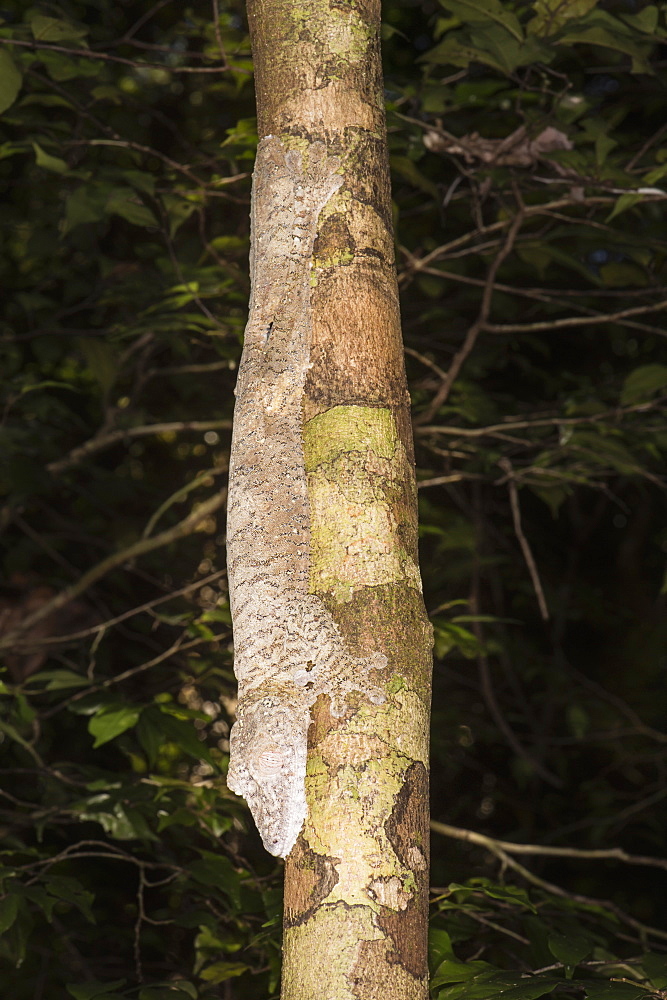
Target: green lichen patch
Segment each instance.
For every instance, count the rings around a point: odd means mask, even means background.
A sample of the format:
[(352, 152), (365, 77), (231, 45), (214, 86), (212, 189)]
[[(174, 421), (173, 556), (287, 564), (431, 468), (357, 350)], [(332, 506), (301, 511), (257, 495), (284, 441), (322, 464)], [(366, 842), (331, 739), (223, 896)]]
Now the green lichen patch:
[(312, 592), (331, 595), (338, 602), (348, 602), (358, 590), (365, 587), (401, 583), (419, 591), (421, 587), (419, 571), (412, 554), (405, 546), (406, 512), (400, 500), (401, 495), (411, 496), (412, 473), (390, 409), (355, 406), (338, 406), (314, 417), (304, 426), (304, 446), (310, 514), (310, 588)]
[(398, 443), (398, 435), (393, 415), (389, 409), (358, 406), (336, 406), (312, 418), (303, 428), (306, 469), (309, 473), (323, 463), (331, 462), (341, 454), (352, 451), (372, 451), (377, 455), (388, 459), (393, 457)]
[(325, 268), (339, 266), (345, 266), (351, 264), (355, 257), (355, 253), (351, 249), (345, 248), (335, 250), (325, 255), (316, 255), (313, 259), (313, 263), (316, 268)]
[(358, 18), (355, 11), (341, 11), (334, 7), (330, 7), (331, 13), (327, 34), (327, 48), (347, 63), (359, 62), (367, 58), (369, 45), (373, 37), (374, 28)]
[[(429, 706), (420, 695), (405, 685), (400, 690), (393, 692), (384, 704), (372, 707), (373, 717), (373, 729), (378, 738), (388, 745), (395, 745), (402, 754), (414, 761), (420, 761), (428, 767), (428, 747), (427, 736), (429, 729)], [(368, 712), (372, 710), (363, 704), (354, 717), (349, 720), (347, 727), (350, 734), (360, 737), (368, 727)], [(411, 726), (397, 725), (397, 719), (411, 719)]]
[[(326, 903), (344, 902), (351, 906), (369, 906), (378, 913), (381, 906), (399, 910), (408, 905), (413, 895), (413, 873), (401, 863), (387, 835), (385, 827), (412, 761), (376, 737), (348, 731), (347, 727), (330, 734), (319, 746), (316, 765), (309, 761), (306, 783), (309, 810), (303, 833), (312, 850), (329, 858), (336, 858), (337, 882), (331, 887)], [(383, 890), (378, 888), (393, 878), (400, 880), (400, 889)]]
[(391, 695), (396, 693), (404, 689), (406, 685), (405, 680), (401, 675), (394, 674), (387, 686), (387, 693)]

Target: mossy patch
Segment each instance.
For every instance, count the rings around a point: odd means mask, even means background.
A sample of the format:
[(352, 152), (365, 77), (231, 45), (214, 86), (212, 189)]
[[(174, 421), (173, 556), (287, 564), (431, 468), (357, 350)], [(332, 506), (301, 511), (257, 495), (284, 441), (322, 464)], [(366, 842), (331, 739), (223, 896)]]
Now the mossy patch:
[(348, 602), (356, 591), (364, 587), (402, 583), (416, 590), (421, 588), (419, 571), (413, 556), (405, 546), (403, 525), (406, 514), (397, 498), (410, 493), (412, 472), (390, 409), (355, 406), (337, 406), (311, 419), (304, 427), (304, 450), (307, 475), (311, 533), (310, 588), (312, 592), (331, 595), (337, 602)]

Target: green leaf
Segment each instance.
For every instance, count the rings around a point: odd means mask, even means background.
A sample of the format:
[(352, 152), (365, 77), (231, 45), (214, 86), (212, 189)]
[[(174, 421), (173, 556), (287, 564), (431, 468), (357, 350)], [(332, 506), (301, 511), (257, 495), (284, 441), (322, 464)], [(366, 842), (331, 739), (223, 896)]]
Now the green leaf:
[(619, 13), (620, 20), (631, 28), (642, 32), (651, 36), (655, 34), (659, 24), (660, 8), (655, 4), (648, 4), (644, 9), (635, 14)]
[(91, 95), (95, 100), (108, 100), (117, 105), (123, 104), (120, 90), (116, 87), (108, 84), (104, 84), (92, 88)]
[(79, 985), (75, 984), (67, 984), (67, 990), (75, 1000), (94, 1000), (112, 990), (116, 990), (123, 987), (126, 982), (125, 978), (111, 982), (104, 983), (99, 981), (94, 981)]
[(116, 380), (118, 365), (116, 352), (110, 343), (100, 337), (86, 337), (79, 339), (79, 347), (93, 376), (99, 384), (103, 394), (106, 396)]
[(170, 813), (166, 813), (160, 816), (158, 822), (158, 833), (173, 825), (190, 826), (197, 824), (197, 818), (190, 809), (183, 807), (176, 810)]
[(69, 101), (60, 95), (54, 94), (33, 93), (24, 97), (21, 102), (21, 109), (33, 105), (38, 105), (44, 107), (61, 107), (72, 108), (75, 106)]
[(35, 13), (31, 18), (30, 25), (33, 36), (37, 41), (48, 42), (77, 41), (83, 39), (88, 33), (88, 28), (78, 27), (66, 21)]
[(567, 966), (576, 966), (592, 951), (593, 943), (588, 939), (580, 935), (572, 934), (567, 935), (552, 933), (548, 939), (548, 946), (553, 956)]
[(13, 893), (0, 900), (0, 934), (4, 934), (13, 924), (18, 914), (19, 908), (19, 897)]
[(599, 271), (601, 279), (606, 287), (620, 288), (645, 287), (649, 284), (649, 276), (644, 269), (631, 262), (614, 262), (601, 266)]
[[(4, 159), (16, 155), (20, 153), (24, 153), (27, 148), (24, 144), (9, 142), (0, 144), (0, 159)], [(0, 49), (0, 57), (4, 50)]]
[(460, 19), (463, 23), (470, 24), (478, 23), (486, 24), (490, 21), (494, 21), (505, 29), (519, 41), (523, 40), (523, 32), (516, 15), (498, 0), (440, 0), (442, 6)]
[(645, 998), (648, 994), (645, 986), (631, 984), (627, 982), (613, 981), (606, 982), (594, 982), (581, 984), (585, 986), (586, 997), (590, 1000), (638, 1000), (639, 997)]
[(214, 886), (226, 893), (239, 908), (241, 904), (240, 891), (240, 876), (226, 856), (202, 850), (200, 859), (191, 863), (189, 867), (189, 874), (204, 886)]
[(391, 170), (406, 180), (416, 188), (423, 191), (428, 194), (434, 199), (438, 199), (438, 188), (436, 184), (421, 173), (415, 163), (408, 156), (402, 156), (392, 155), (390, 159)]
[(622, 195), (618, 198), (612, 211), (605, 221), (609, 222), (622, 212), (645, 200), (645, 195), (633, 192), (629, 192)]
[(106, 743), (120, 734), (136, 725), (141, 713), (141, 708), (125, 705), (118, 707), (105, 707), (92, 717), (88, 725), (88, 731), (96, 738), (92, 748), (97, 748)]
[(90, 685), (90, 680), (84, 676), (78, 674), (71, 670), (63, 668), (47, 671), (41, 671), (30, 678), (30, 683), (37, 683), (46, 681), (45, 690), (54, 691), (67, 689), (77, 687), (84, 687)]
[(598, 0), (535, 0), (533, 7), (535, 15), (527, 24), (526, 29), (529, 34), (535, 34), (545, 38), (552, 35), (570, 20), (582, 18), (597, 6)]
[(250, 968), (245, 963), (221, 962), (217, 962), (202, 970), (199, 974), (201, 978), (207, 982), (214, 983), (219, 983), (234, 977), (240, 976)]
[(566, 29), (555, 41), (560, 46), (567, 46), (575, 44), (595, 45), (629, 55), (632, 59), (632, 72), (641, 72), (650, 73), (651, 69), (645, 58), (649, 49), (639, 44), (634, 35), (618, 20), (602, 10), (597, 9), (590, 17), (571, 29)]
[(521, 887), (510, 885), (499, 885), (484, 877), (474, 877), (469, 880), (467, 884), (450, 883), (448, 887), (449, 891), (481, 892), (488, 897), (528, 909), (534, 913), (537, 912), (526, 891)]
[(113, 190), (107, 202), (106, 209), (109, 214), (115, 214), (123, 218), (131, 224), (143, 227), (156, 227), (157, 223), (155, 216), (139, 199), (133, 187), (117, 188)]
[(484, 961), (475, 961), (465, 962), (449, 959), (445, 959), (436, 969), (431, 979), (431, 987), (433, 988), (447, 984), (464, 982), (483, 975), (495, 972), (494, 966)]
[(166, 707), (162, 709), (159, 725), (166, 737), (177, 744), (187, 754), (198, 760), (204, 760), (213, 766), (217, 766), (206, 744), (199, 740), (196, 730), (191, 722), (176, 717), (167, 711)]
[(70, 194), (66, 201), (65, 219), (63, 225), (63, 234), (67, 234), (78, 225), (93, 222), (98, 222), (107, 215), (107, 204), (110, 188), (108, 184), (85, 184), (80, 187)]
[(22, 75), (10, 54), (5, 48), (0, 48), (0, 114), (7, 109), (13, 104), (21, 88), (22, 82)]
[(91, 908), (94, 899), (94, 894), (84, 889), (79, 881), (73, 877), (59, 876), (50, 876), (46, 888), (51, 895), (76, 907), (86, 918), (91, 923), (96, 923)]
[[(173, 981), (155, 984), (151, 987), (141, 990), (139, 994), (139, 1000), (157, 1000), (157, 996), (150, 991), (163, 990), (159, 997), (165, 997), (165, 1000), (179, 1000), (179, 995), (183, 994), (193, 1000), (197, 1000), (198, 995), (198, 991), (195, 985), (188, 981), (181, 979), (174, 979)], [(167, 989), (168, 993), (164, 992)]]
[(156, 762), (160, 748), (167, 739), (166, 734), (161, 726), (162, 714), (156, 709), (151, 707), (143, 711), (137, 725), (136, 735), (146, 755), (151, 766)]
[(143, 815), (136, 809), (126, 805), (120, 801), (113, 801), (111, 794), (105, 793), (93, 796), (79, 805), (76, 811), (81, 820), (88, 820), (99, 823), (107, 834), (118, 840), (157, 840), (156, 836), (150, 829)]
[(57, 902), (56, 898), (48, 894), (45, 889), (40, 886), (35, 885), (24, 887), (23, 891), (26, 898), (38, 905), (48, 920), (51, 921), (53, 909)]
[(504, 65), (500, 63), (487, 52), (469, 45), (462, 44), (452, 33), (444, 38), (437, 46), (422, 57), (424, 62), (441, 65), (451, 65), (467, 69), (471, 63), (479, 62), (488, 65), (502, 73), (505, 72)]
[(650, 400), (657, 393), (667, 388), (667, 366), (660, 364), (649, 364), (635, 369), (627, 376), (622, 389), (620, 400), (622, 405), (630, 405)]
[(428, 936), (429, 950), (429, 958), (432, 966), (436, 966), (446, 959), (453, 959), (455, 958), (449, 933), (439, 928), (430, 927)]
[(32, 142), (32, 146), (35, 153), (36, 161), (37, 165), (42, 167), (50, 171), (61, 174), (68, 172), (69, 169), (67, 163), (59, 157), (52, 156), (44, 151), (36, 142)]
[(174, 195), (164, 195), (162, 201), (165, 207), (169, 221), (169, 234), (173, 238), (182, 224), (187, 220), (198, 207), (196, 203), (190, 200)]
[(570, 730), (577, 739), (582, 740), (590, 728), (591, 722), (589, 714), (580, 703), (576, 702), (567, 706), (566, 713), (567, 720)]
[(489, 1000), (532, 1000), (549, 993), (558, 986), (562, 986), (564, 980), (551, 977), (541, 976), (520, 978), (501, 973), (491, 975), (487, 973), (440, 991), (438, 995), (439, 1000)]
[(642, 967), (651, 983), (652, 987), (658, 990), (664, 990), (667, 986), (667, 959), (665, 954), (651, 953), (647, 953), (642, 958)]
[(640, 471), (641, 467), (635, 454), (617, 438), (612, 436), (581, 429), (576, 429), (570, 438), (569, 447), (573, 450), (584, 450), (591, 462), (595, 465), (612, 468), (623, 474), (635, 474)]

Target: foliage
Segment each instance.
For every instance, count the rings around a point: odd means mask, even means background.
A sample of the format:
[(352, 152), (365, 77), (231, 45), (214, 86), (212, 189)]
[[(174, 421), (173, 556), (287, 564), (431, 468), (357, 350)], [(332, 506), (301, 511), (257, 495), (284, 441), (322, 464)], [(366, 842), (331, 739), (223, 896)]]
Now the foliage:
[[(435, 628), (434, 819), (460, 824), (434, 840), (433, 996), (530, 1000), (549, 993), (631, 1000), (667, 989), (663, 908), (664, 850), (664, 527), (665, 276), (664, 9), (623, 0), (514, 3), (495, 0), (414, 0), (385, 7), (385, 56), (399, 264), (421, 496), (425, 591)], [(279, 883), (241, 803), (225, 790), (226, 738), (234, 705), (222, 511), (234, 379), (246, 309), (249, 178), (256, 141), (249, 50), (241, 6), (76, 0), (27, 4), (3, 0), (0, 27), (0, 180), (5, 208), (0, 240), (3, 489), (2, 690), (0, 967), (17, 1000), (40, 996), (265, 998), (276, 994), (279, 962)], [(605, 849), (619, 845), (644, 864), (554, 852), (517, 860), (499, 840), (552, 848)]]

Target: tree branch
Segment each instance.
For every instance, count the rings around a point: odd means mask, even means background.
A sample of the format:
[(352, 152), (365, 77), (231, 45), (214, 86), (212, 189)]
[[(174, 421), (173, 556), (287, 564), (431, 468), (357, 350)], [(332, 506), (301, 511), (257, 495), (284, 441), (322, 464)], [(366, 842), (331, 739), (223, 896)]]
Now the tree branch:
[(491, 307), (496, 275), (501, 265), (511, 252), (524, 219), (524, 209), (521, 205), (511, 225), (504, 244), (494, 259), (489, 269), (485, 284), (478, 318), (469, 329), (461, 347), (452, 360), (442, 384), (426, 410), (414, 420), (415, 424), (424, 423), (431, 419), (448, 397), (453, 384), (466, 360), (472, 351), (479, 335), (485, 329)]
[(527, 854), (540, 856), (561, 857), (585, 860), (617, 860), (627, 864), (657, 867), (667, 870), (667, 859), (630, 855), (621, 848), (592, 850), (569, 848), (547, 847), (529, 844), (523, 845), (499, 840), (468, 830), (431, 820), (430, 826), (433, 831), (448, 837), (484, 847), (497, 857), (505, 867), (509, 867), (531, 884), (553, 895), (604, 908), (637, 931), (642, 936), (650, 935), (667, 941), (667, 932), (641, 923), (622, 910), (612, 902), (569, 892), (539, 877), (514, 860), (512, 854)]
[(509, 459), (501, 458), (497, 464), (507, 473), (507, 483), (514, 528), (518, 540), (529, 572), (543, 621), (548, 621), (550, 616), (536, 562), (522, 526), (520, 506), (518, 496), (513, 467)]
[(95, 436), (72, 450), (65, 456), (48, 464), (46, 468), (53, 475), (57, 475), (78, 464), (92, 454), (112, 447), (118, 443), (131, 438), (183, 431), (203, 431), (223, 429), (230, 429), (232, 425), (231, 420), (217, 420), (215, 421), (187, 421), (165, 422), (119, 429), (108, 433)]
[(247, 69), (228, 65), (205, 67), (176, 67), (158, 63), (156, 64), (138, 60), (134, 60), (99, 51), (92, 51), (88, 49), (68, 47), (34, 41), (4, 38), (0, 38), (0, 44), (17, 46), (34, 50), (41, 50), (55, 52), (93, 60), (111, 62), (141, 69), (156, 69), (176, 74), (183, 73), (193, 73), (218, 74), (226, 72), (230, 69), (240, 72), (249, 73)]
[(0, 649), (11, 648), (16, 640), (39, 621), (63, 607), (114, 568), (142, 555), (171, 543), (194, 532), (203, 519), (222, 507), (226, 499), (226, 489), (199, 505), (181, 522), (153, 537), (142, 539), (121, 551), (113, 553), (87, 571), (73, 584), (60, 592), (30, 615), (26, 616), (18, 627), (5, 635), (0, 641)]
[(507, 422), (488, 426), (481, 428), (468, 428), (442, 425), (420, 426), (415, 428), (415, 434), (424, 435), (428, 433), (440, 433), (453, 436), (476, 438), (508, 430), (555, 426), (575, 426), (579, 424), (585, 424), (603, 422), (633, 412), (647, 412), (660, 406), (667, 401), (667, 396), (661, 396), (652, 401), (640, 403), (625, 407), (620, 407), (604, 411), (600, 413), (581, 417), (561, 417), (557, 416), (535, 420), (508, 420)]
[[(647, 313), (664, 311), (667, 307), (667, 300), (663, 300), (658, 303), (633, 307), (613, 313), (603, 313), (593, 316), (565, 317), (560, 319), (523, 324), (502, 324), (484, 323), (484, 331), (492, 333), (520, 333), (525, 332), (548, 331), (573, 327), (588, 326), (604, 323), (612, 323), (630, 316), (643, 315)], [(651, 331), (667, 338), (667, 331), (656, 329)]]

